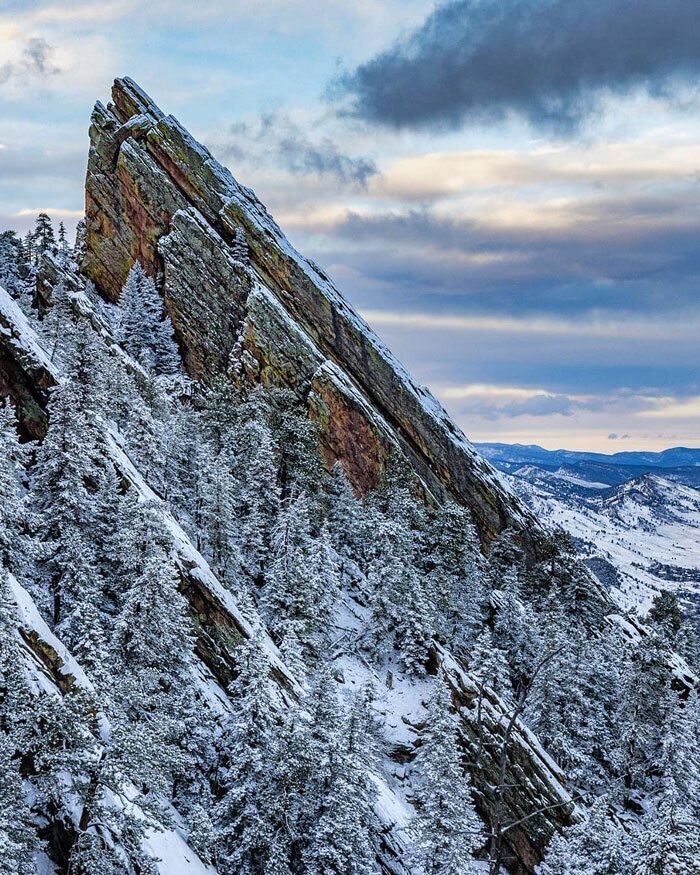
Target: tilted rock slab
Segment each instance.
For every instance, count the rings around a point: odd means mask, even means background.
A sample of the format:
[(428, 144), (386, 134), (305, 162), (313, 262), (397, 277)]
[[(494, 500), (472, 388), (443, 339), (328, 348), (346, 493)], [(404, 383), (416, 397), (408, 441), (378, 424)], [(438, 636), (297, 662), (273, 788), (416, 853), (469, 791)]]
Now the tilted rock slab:
[[(450, 495), (469, 508), (485, 549), (507, 527), (513, 528), (529, 553), (534, 550), (530, 533), (538, 525), (491, 467), (476, 451), (430, 393), (414, 381), (319, 269), (295, 251), (252, 191), (239, 184), (172, 116), (167, 115), (129, 78), (115, 81), (110, 104), (96, 103), (92, 118), (86, 188), (87, 251), (82, 269), (106, 298), (116, 302), (131, 266), (137, 259), (151, 276), (162, 277), (162, 292), (190, 375), (207, 382), (228, 368), (232, 351), (245, 358), (247, 378), (293, 388), (308, 404), (310, 415), (318, 421), (326, 462), (340, 459), (354, 488), (361, 493), (377, 485), (387, 458), (396, 447), (405, 455), (433, 497), (440, 499)], [(249, 257), (242, 260), (235, 240), (243, 228)]]

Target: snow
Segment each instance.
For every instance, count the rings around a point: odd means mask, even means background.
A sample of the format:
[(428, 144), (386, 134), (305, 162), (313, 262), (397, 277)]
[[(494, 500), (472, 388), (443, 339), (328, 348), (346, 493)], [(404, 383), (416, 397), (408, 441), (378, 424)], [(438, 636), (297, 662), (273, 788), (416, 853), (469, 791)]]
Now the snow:
[[(513, 478), (514, 486), (540, 519), (550, 527), (563, 529), (584, 543), (584, 556), (603, 558), (617, 570), (620, 582), (610, 591), (613, 597), (624, 610), (634, 609), (646, 614), (657, 593), (663, 589), (671, 590), (682, 596), (700, 594), (700, 491), (655, 475), (647, 475), (587, 497), (568, 494), (540, 476), (540, 470), (526, 479)], [(673, 568), (676, 579), (668, 579), (660, 573), (659, 565)]]
[(188, 845), (180, 830), (176, 829), (150, 832), (144, 841), (143, 847), (146, 852), (151, 854), (158, 860), (157, 867), (161, 875), (213, 875), (217, 871), (211, 866), (205, 865), (194, 851)]
[[(243, 635), (248, 638), (253, 637), (253, 628), (241, 613), (234, 595), (222, 585), (204, 558), (195, 547), (173, 515), (162, 505), (162, 517), (172, 537), (174, 551), (183, 570), (187, 574), (199, 580), (232, 618)], [(113, 430), (110, 434), (110, 449), (116, 465), (138, 491), (141, 500), (154, 502), (163, 505), (160, 499), (147, 484), (120, 445), (118, 436)], [(270, 661), (271, 666), (286, 678), (290, 687), (295, 693), (299, 693), (301, 689), (282, 661), (277, 648), (269, 637), (265, 634), (262, 644)]]
[(31, 366), (45, 370), (53, 376), (57, 378), (57, 371), (44, 350), (35, 331), (29, 322), (26, 316), (17, 303), (4, 289), (0, 286), (0, 321), (7, 325), (0, 324), (0, 334), (9, 338), (10, 342), (23, 358), (26, 358)]
[(10, 589), (18, 610), (19, 625), (26, 630), (36, 632), (39, 638), (53, 649), (59, 656), (63, 664), (60, 670), (61, 674), (67, 677), (73, 677), (78, 685), (84, 689), (93, 691), (93, 685), (77, 662), (61, 642), (51, 631), (39, 612), (29, 593), (21, 585), (12, 574), (8, 575)]
[[(619, 614), (611, 614), (606, 617), (607, 621), (622, 630), (628, 641), (635, 645), (643, 640), (656, 634), (651, 629), (632, 618), (623, 616)], [(668, 664), (674, 676), (684, 687), (700, 689), (700, 679), (690, 668), (685, 660), (677, 653), (671, 652), (668, 658)]]

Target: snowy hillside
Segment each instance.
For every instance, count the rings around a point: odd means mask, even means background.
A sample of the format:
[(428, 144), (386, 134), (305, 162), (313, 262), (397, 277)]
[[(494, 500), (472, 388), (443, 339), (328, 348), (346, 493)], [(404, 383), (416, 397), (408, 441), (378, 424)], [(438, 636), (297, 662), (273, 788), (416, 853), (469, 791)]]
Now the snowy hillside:
[(563, 528), (579, 541), (592, 570), (611, 590), (618, 603), (626, 609), (637, 609), (645, 613), (660, 590), (669, 589), (693, 606), (700, 591), (700, 492), (657, 475), (645, 475), (613, 487), (575, 477), (562, 470), (552, 472), (526, 465), (512, 475), (513, 487), (538, 515), (551, 526)]

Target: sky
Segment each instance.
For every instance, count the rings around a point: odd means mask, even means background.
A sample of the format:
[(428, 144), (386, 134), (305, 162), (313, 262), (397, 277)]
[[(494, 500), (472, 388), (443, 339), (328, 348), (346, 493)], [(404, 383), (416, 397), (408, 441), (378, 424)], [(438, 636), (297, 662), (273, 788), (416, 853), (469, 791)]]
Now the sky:
[(696, 0), (283, 0), (61, 0), (0, 0), (0, 229), (26, 230), (41, 209), (72, 227), (82, 213), (89, 115), (96, 98), (106, 102), (114, 76), (129, 75), (208, 146), (240, 181), (254, 188), (297, 248), (319, 264), (415, 376), (432, 390), (471, 439), (605, 452), (700, 445), (700, 27)]

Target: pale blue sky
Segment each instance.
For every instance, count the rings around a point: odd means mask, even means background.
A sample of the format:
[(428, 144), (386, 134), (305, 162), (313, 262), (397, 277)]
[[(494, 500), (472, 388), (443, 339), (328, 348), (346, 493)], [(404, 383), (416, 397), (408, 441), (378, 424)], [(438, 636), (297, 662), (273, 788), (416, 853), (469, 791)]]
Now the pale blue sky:
[[(296, 246), (322, 264), (409, 368), (436, 393), (470, 437), (605, 451), (700, 444), (700, 299), (700, 150), (697, 85), (700, 68), (700, 32), (691, 0), (639, 0), (634, 21), (622, 28), (623, 0), (430, 0), (296, 0), (239, 0), (58, 2), (24, 0), (0, 6), (0, 227), (26, 228), (40, 208), (71, 223), (80, 215), (90, 109), (96, 99), (107, 100), (113, 77), (130, 74), (166, 111), (174, 114), (264, 200)], [(482, 11), (509, 10), (497, 29)], [(610, 433), (630, 435), (622, 445)]]

